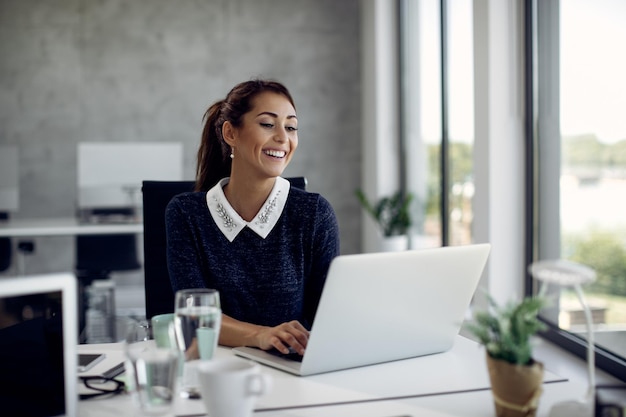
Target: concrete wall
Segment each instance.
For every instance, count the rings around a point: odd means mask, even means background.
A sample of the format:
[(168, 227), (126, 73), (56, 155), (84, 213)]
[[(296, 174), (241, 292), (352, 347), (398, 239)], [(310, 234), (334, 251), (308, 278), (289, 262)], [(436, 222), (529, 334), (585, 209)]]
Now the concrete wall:
[[(181, 141), (184, 145), (184, 178), (193, 179), (203, 113), (212, 102), (223, 97), (235, 83), (255, 77), (275, 78), (288, 85), (296, 101), (299, 119), (300, 146), (285, 175), (305, 175), (309, 180), (309, 190), (323, 194), (334, 206), (339, 218), (343, 254), (360, 251), (360, 211), (352, 191), (360, 185), (361, 159), (360, 9), (358, 0), (7, 0), (0, 0), (0, 144), (19, 145), (20, 210), (12, 217), (74, 216), (76, 200), (76, 146), (80, 141)], [(27, 260), (27, 273), (66, 270), (73, 267), (73, 239), (69, 238), (37, 238), (37, 253)]]

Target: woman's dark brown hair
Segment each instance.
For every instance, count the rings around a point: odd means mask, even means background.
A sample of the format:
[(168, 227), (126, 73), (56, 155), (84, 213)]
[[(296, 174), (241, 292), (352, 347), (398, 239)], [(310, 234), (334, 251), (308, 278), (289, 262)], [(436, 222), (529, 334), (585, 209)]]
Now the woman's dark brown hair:
[(227, 120), (236, 128), (241, 127), (243, 115), (250, 111), (252, 107), (252, 100), (258, 95), (264, 92), (273, 92), (285, 96), (295, 109), (295, 104), (287, 88), (279, 82), (268, 80), (252, 80), (238, 84), (227, 94), (226, 98), (217, 102), (210, 106), (204, 115), (204, 126), (197, 156), (196, 181), (195, 186), (196, 191), (206, 191), (213, 187), (222, 178), (230, 176), (231, 166), (230, 150), (222, 135), (222, 126)]

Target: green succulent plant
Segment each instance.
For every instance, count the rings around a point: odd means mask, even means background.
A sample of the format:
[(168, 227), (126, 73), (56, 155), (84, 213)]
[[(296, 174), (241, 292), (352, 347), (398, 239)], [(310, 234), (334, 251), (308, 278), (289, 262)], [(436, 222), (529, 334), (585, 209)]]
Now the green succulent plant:
[(412, 193), (403, 193), (399, 191), (390, 196), (380, 198), (375, 204), (370, 202), (365, 194), (361, 189), (356, 189), (355, 194), (364, 210), (371, 215), (380, 227), (382, 232), (385, 237), (407, 234), (412, 224), (412, 220), (410, 212), (410, 204), (413, 198)]
[(516, 365), (528, 365), (533, 362), (532, 353), (531, 337), (540, 331), (545, 329), (546, 325), (538, 317), (538, 313), (547, 303), (545, 298), (539, 297), (526, 297), (520, 302), (510, 302), (501, 307), (494, 301), (492, 297), (488, 297), (490, 307), (489, 311), (479, 311), (474, 314), (474, 321), (466, 323), (466, 329), (470, 331), (486, 349), (487, 353), (494, 359), (499, 359)]

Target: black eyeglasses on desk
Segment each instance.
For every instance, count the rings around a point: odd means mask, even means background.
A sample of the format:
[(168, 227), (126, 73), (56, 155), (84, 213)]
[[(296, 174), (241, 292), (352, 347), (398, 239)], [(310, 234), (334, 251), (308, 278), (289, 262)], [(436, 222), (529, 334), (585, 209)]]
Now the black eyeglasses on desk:
[(125, 386), (124, 382), (111, 378), (106, 378), (98, 376), (88, 376), (84, 377), (80, 377), (80, 379), (86, 387), (97, 392), (80, 394), (78, 399), (82, 400), (109, 395), (111, 396), (116, 395), (125, 391)]

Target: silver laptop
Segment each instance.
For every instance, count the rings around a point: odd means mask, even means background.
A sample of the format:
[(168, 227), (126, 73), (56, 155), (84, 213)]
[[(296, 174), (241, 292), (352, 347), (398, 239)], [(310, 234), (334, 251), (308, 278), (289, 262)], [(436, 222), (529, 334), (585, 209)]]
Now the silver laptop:
[(78, 334), (77, 311), (77, 279), (72, 273), (56, 273), (0, 279), (0, 402), (3, 415), (12, 415), (63, 416), (74, 417), (77, 413), (77, 348)]
[(331, 264), (304, 356), (298, 361), (250, 347), (233, 348), (234, 354), (301, 376), (311, 375), (448, 351), (453, 345), (481, 276), (490, 252), (490, 244), (473, 245), (381, 253), (346, 255), (336, 257)]

